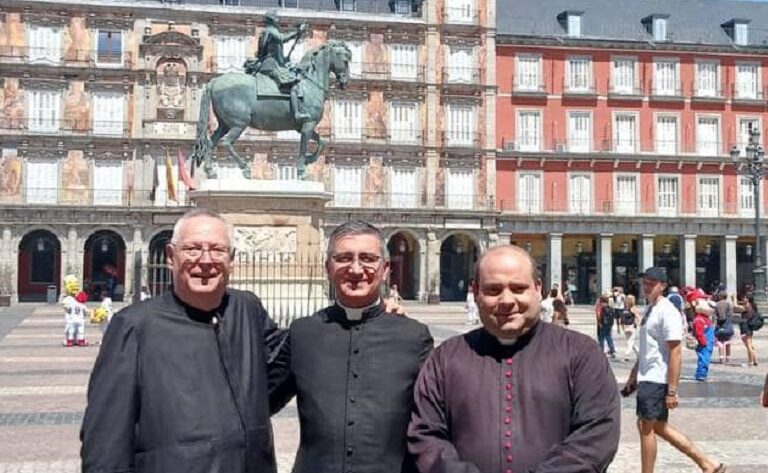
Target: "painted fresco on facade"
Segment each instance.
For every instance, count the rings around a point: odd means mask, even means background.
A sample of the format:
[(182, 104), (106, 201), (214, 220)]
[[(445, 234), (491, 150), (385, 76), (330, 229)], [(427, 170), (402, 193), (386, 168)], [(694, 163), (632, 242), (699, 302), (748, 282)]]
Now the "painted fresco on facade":
[(387, 135), (387, 105), (384, 100), (383, 92), (379, 91), (372, 91), (370, 95), (369, 99), (365, 105), (365, 127), (364, 134), (377, 139), (384, 139)]
[(89, 162), (84, 158), (83, 151), (79, 150), (70, 150), (67, 155), (67, 158), (63, 160), (61, 168), (62, 173), (61, 184), (62, 185), (61, 194), (62, 201), (67, 203), (86, 204), (90, 203), (91, 188)]
[(90, 48), (90, 37), (88, 29), (86, 25), (85, 18), (81, 17), (75, 17), (71, 19), (69, 27), (65, 30), (64, 51), (64, 58), (68, 61), (83, 61), (89, 56)]
[(90, 108), (88, 96), (85, 92), (83, 82), (71, 82), (64, 100), (64, 113), (66, 128), (75, 131), (85, 131), (89, 129), (89, 116)]
[(22, 193), (22, 159), (15, 155), (8, 155), (0, 158), (0, 200), (7, 203), (21, 201)]
[(6, 78), (2, 92), (2, 98), (3, 110), (0, 116), (0, 128), (5, 129), (16, 129), (23, 128), (24, 122), (24, 99), (23, 92), (20, 88), (18, 79)]
[(384, 192), (385, 174), (381, 157), (371, 157), (366, 171), (366, 175), (364, 183), (363, 196), (364, 206), (369, 207), (381, 207), (384, 203)]

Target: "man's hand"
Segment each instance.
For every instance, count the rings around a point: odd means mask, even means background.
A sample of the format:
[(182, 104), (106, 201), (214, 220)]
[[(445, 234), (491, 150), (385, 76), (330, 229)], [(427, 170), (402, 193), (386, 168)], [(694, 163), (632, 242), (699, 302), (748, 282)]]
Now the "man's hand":
[(630, 377), (626, 382), (623, 388), (620, 392), (623, 397), (627, 397), (634, 393), (637, 389), (637, 383), (636, 378)]
[(403, 305), (399, 304), (395, 298), (384, 298), (385, 311), (397, 315), (407, 315), (406, 309)]
[(666, 405), (669, 410), (675, 409), (679, 404), (677, 393), (673, 393), (675, 394), (667, 394), (665, 399)]

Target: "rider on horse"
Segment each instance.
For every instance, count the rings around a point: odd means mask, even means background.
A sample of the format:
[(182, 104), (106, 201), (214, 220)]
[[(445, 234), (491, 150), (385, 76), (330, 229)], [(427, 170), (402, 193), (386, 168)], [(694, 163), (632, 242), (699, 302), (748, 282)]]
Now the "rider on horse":
[(298, 42), (300, 37), (308, 28), (308, 24), (301, 24), (297, 30), (291, 33), (283, 34), (279, 29), (277, 13), (269, 12), (265, 16), (264, 30), (260, 34), (256, 59), (249, 59), (245, 64), (245, 72), (254, 76), (261, 72), (277, 83), (280, 90), (290, 89), (290, 98), (291, 106), (296, 122), (302, 122), (310, 116), (302, 111), (301, 103), (303, 98), (300, 82), (303, 70), (294, 63), (290, 62), (290, 51), (287, 58), (283, 52), (283, 44), (294, 39)]

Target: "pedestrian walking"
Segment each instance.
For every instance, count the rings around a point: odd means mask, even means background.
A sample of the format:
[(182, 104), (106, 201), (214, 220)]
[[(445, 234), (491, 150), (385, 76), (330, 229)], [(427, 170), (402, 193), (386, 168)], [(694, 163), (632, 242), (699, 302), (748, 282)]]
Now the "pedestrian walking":
[(562, 300), (556, 299), (553, 302), (553, 310), (552, 323), (560, 326), (564, 327), (569, 325), (568, 312), (566, 304)]
[(469, 288), (467, 292), (465, 308), (467, 319), (466, 325), (473, 325), (479, 323), (478, 310), (473, 291), (471, 289), (474, 279), (470, 279), (470, 284)]
[(545, 322), (549, 323), (553, 321), (554, 311), (554, 302), (557, 298), (558, 293), (557, 289), (551, 289), (548, 294), (548, 297), (542, 300), (541, 305), (542, 310), (541, 315), (541, 320)]
[(631, 355), (637, 355), (636, 339), (637, 335), (637, 328), (641, 320), (642, 316), (639, 308), (636, 304), (636, 299), (634, 295), (630, 294), (626, 296), (626, 309), (624, 310), (620, 321), (623, 326), (623, 331), (627, 345), (624, 355), (624, 361), (629, 361)]
[(756, 320), (759, 317), (763, 317), (757, 312), (754, 300), (751, 296), (743, 302), (743, 311), (741, 315), (741, 320), (739, 324), (739, 329), (741, 337), (747, 351), (748, 366), (758, 366), (757, 352), (753, 343), (753, 337), (754, 327), (757, 327)]
[(614, 321), (617, 328), (617, 334), (621, 334), (623, 327), (621, 320), (621, 318), (626, 306), (626, 298), (623, 292), (623, 288), (618, 287), (614, 287), (610, 302), (613, 309), (614, 317)]
[(693, 335), (697, 343), (696, 349), (697, 357), (697, 366), (694, 378), (698, 381), (706, 381), (708, 376), (709, 366), (714, 348), (715, 340), (714, 334), (715, 330), (714, 326), (711, 320), (713, 310), (709, 304), (708, 295), (699, 289), (694, 289), (686, 294), (686, 299), (694, 313), (692, 328)]
[(643, 275), (642, 285), (648, 301), (639, 330), (639, 347), (638, 360), (635, 364), (622, 391), (622, 395), (627, 396), (637, 390), (637, 424), (640, 436), (641, 458), (641, 473), (654, 473), (657, 447), (657, 435), (665, 440), (678, 450), (693, 460), (704, 473), (725, 473), (726, 469), (725, 465), (715, 463), (702, 452), (684, 435), (675, 429), (668, 423), (669, 411), (675, 409), (679, 403), (677, 390), (679, 382), (682, 356), (683, 323), (679, 312), (663, 294), (667, 284), (666, 268), (652, 267), (647, 269)]
[(608, 345), (608, 354), (612, 359), (616, 359), (616, 352), (612, 333), (615, 317), (615, 313), (610, 301), (610, 295), (606, 294), (602, 294), (601, 301), (603, 302), (602, 307), (597, 317), (598, 333), (598, 340), (601, 348), (605, 353), (605, 346)]
[(718, 349), (719, 361), (723, 365), (731, 362), (731, 343), (734, 336), (733, 314), (734, 306), (728, 299), (727, 291), (719, 291), (716, 295), (716, 302), (714, 310), (715, 322), (716, 326), (715, 333), (716, 345)]

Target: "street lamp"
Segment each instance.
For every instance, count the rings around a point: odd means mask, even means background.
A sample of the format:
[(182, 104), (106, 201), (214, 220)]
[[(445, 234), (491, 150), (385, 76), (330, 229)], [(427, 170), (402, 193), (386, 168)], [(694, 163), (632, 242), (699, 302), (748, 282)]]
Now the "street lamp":
[(730, 155), (738, 174), (745, 176), (750, 179), (753, 186), (755, 215), (755, 239), (753, 279), (754, 289), (753, 295), (755, 302), (766, 302), (765, 285), (765, 271), (763, 267), (762, 258), (760, 230), (760, 183), (768, 174), (768, 169), (765, 163), (765, 151), (759, 143), (760, 131), (750, 124), (749, 131), (749, 141), (745, 149), (745, 156), (742, 157), (740, 151), (737, 146), (733, 146), (730, 151)]

